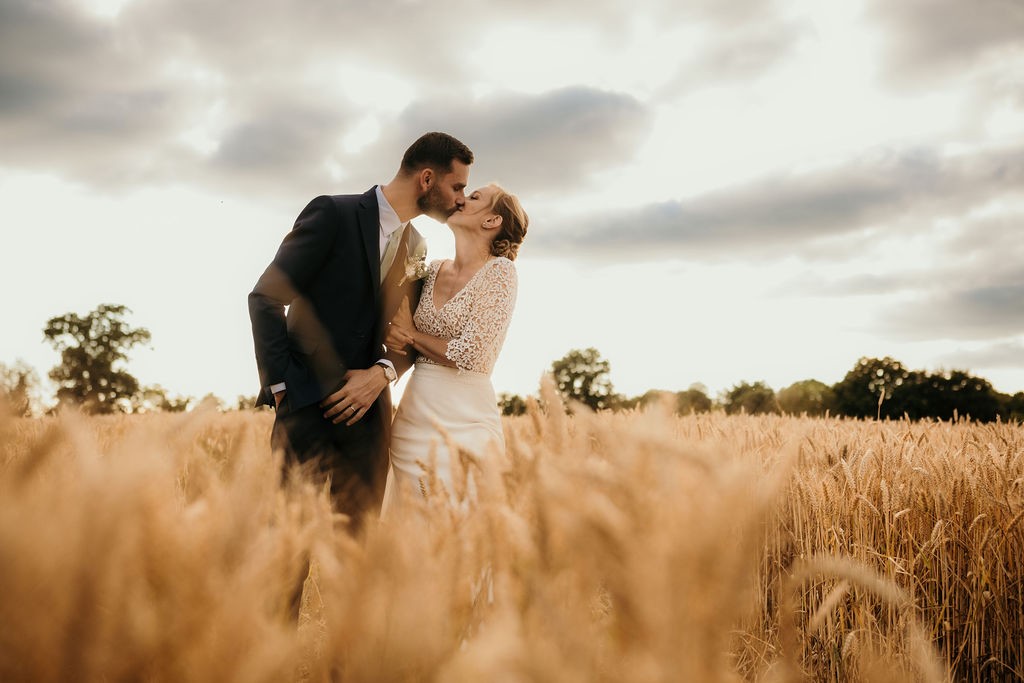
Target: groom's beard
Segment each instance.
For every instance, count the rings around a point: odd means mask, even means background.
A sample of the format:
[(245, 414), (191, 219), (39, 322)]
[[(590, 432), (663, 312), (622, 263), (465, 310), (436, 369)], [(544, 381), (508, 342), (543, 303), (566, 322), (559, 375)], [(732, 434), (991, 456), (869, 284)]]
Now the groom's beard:
[(422, 196), (417, 199), (417, 206), (421, 213), (428, 216), (441, 223), (445, 223), (450, 215), (457, 211), (457, 206), (446, 206), (444, 198), (437, 185), (434, 185)]

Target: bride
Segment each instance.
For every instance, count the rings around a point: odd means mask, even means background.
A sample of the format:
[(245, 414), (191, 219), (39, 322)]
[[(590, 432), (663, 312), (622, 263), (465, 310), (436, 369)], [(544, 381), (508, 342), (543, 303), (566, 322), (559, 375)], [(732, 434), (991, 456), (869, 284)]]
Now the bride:
[(389, 325), (385, 346), (419, 354), (394, 419), (390, 449), (393, 477), (384, 507), (391, 507), (397, 494), (410, 489), (426, 494), (425, 473), (419, 463), (433, 462), (436, 476), (451, 493), (453, 455), (447, 448), (448, 439), (478, 457), (486, 456), (490, 448), (504, 448), (500, 414), (490, 376), (506, 336), (517, 294), (517, 275), (513, 262), (527, 231), (528, 217), (517, 198), (493, 183), (470, 193), (462, 209), (449, 216), (447, 224), (455, 236), (455, 259), (430, 263), (415, 313), (406, 305)]

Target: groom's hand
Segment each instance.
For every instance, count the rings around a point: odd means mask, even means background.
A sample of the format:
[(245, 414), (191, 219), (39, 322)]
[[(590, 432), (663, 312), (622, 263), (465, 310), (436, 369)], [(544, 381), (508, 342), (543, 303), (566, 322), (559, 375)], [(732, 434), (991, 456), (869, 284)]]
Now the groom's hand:
[(344, 377), (345, 382), (340, 389), (328, 396), (320, 403), (320, 407), (325, 409), (324, 417), (336, 424), (343, 422), (350, 426), (361, 420), (388, 383), (382, 367), (375, 365), (368, 369), (349, 370)]

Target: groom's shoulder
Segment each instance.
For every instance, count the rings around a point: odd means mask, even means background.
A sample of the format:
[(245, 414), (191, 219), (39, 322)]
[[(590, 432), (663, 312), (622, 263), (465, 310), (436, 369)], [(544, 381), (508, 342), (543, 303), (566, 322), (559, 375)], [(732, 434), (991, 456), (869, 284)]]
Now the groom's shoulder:
[(372, 192), (361, 194), (342, 194), (336, 195), (322, 194), (315, 197), (308, 202), (301, 213), (302, 217), (317, 214), (325, 216), (352, 216), (360, 210), (377, 210), (376, 198)]
[(346, 218), (354, 216), (357, 212), (370, 210), (377, 211), (376, 195), (372, 191), (361, 194), (341, 194), (333, 195), (325, 194), (319, 195), (310, 200), (305, 209), (306, 212), (312, 211), (325, 212), (329, 215), (333, 215)]
[(328, 200), (340, 209), (373, 208), (377, 208), (377, 200), (375, 191), (372, 187), (369, 191), (358, 194), (346, 194), (326, 195), (316, 198)]

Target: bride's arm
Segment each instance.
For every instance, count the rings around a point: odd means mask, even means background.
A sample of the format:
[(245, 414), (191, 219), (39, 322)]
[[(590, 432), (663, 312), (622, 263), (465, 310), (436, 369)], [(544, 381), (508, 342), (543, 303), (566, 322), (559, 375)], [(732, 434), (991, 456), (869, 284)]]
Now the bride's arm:
[(412, 325), (406, 326), (397, 318), (389, 326), (386, 342), (389, 348), (395, 348), (410, 347), (416, 352), (436, 363), (450, 367), (457, 367), (456, 363), (448, 358), (446, 354), (450, 340), (437, 337), (419, 331)]
[(433, 362), (453, 368), (458, 367), (456, 363), (448, 358), (446, 354), (450, 340), (440, 338), (419, 331), (414, 328), (409, 334), (410, 343), (413, 349)]
[(410, 319), (406, 325), (396, 319), (389, 327), (388, 338), (395, 348), (409, 346), (435, 363), (450, 367), (481, 372), (489, 372), (499, 354), (515, 304), (517, 285), (517, 276), (512, 261), (502, 259), (492, 266), (475, 285), (480, 291), (467, 324), (457, 337), (450, 339), (439, 338), (417, 330)]

